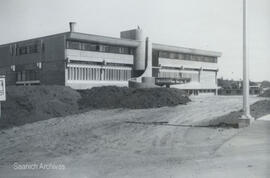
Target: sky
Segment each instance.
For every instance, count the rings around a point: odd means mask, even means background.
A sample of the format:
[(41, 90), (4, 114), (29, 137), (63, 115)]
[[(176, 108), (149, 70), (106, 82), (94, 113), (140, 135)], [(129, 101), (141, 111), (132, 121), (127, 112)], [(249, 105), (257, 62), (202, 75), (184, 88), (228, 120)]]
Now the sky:
[[(109, 36), (119, 37), (121, 31), (136, 28), (138, 24), (143, 30), (146, 37), (147, 35), (153, 42), (184, 47), (195, 48), (222, 52), (222, 56), (219, 60), (219, 77), (238, 80), (242, 78), (242, 16), (243, 8), (242, 4), (243, 0), (75, 0), (0, 0), (0, 44), (1, 44), (64, 32), (69, 30), (68, 22), (73, 21), (77, 22), (76, 30), (79, 32)], [(270, 0), (247, 0), (248, 5), (247, 9), (248, 13), (248, 55), (250, 63), (250, 79), (254, 81), (270, 80), (270, 15)]]

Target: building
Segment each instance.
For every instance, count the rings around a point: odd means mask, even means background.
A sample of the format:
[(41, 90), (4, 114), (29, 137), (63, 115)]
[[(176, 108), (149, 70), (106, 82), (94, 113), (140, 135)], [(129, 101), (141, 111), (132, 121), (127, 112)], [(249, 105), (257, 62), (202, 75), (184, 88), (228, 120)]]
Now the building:
[(120, 38), (107, 37), (89, 34), (79, 33), (75, 31), (75, 22), (70, 22), (70, 32), (62, 33), (28, 40), (6, 44), (0, 46), (0, 74), (6, 75), (6, 79), (7, 85), (36, 85), (40, 84), (49, 85), (65, 85), (77, 89), (90, 88), (94, 86), (110, 85), (127, 86), (130, 80), (142, 77), (154, 78), (189, 78), (191, 82), (172, 86), (178, 88), (186, 90), (192, 93), (204, 92), (208, 93), (217, 91), (217, 75), (218, 69), (217, 60), (222, 54), (217, 52), (186, 48), (153, 43), (149, 39), (144, 37), (141, 29), (137, 29), (121, 32)]

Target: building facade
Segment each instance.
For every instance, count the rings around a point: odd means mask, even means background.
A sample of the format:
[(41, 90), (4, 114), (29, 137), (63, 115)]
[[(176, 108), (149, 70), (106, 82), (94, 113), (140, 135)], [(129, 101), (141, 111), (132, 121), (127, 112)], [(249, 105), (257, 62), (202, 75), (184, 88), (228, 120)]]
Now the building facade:
[(115, 38), (88, 34), (80, 33), (74, 31), (74, 23), (71, 23), (69, 32), (62, 33), (3, 45), (0, 46), (0, 74), (6, 76), (7, 85), (36, 85), (40, 84), (49, 85), (65, 85), (77, 89), (92, 88), (90, 87), (107, 85), (128, 86), (128, 81), (133, 78), (137, 78), (147, 73), (147, 77), (162, 78), (190, 78), (191, 82), (179, 85), (174, 85), (174, 87), (195, 92), (213, 92), (217, 90), (217, 74), (218, 70), (217, 59), (222, 55), (218, 52), (215, 52), (202, 50), (185, 48), (152, 43), (144, 38), (141, 29), (137, 29), (121, 32), (120, 38)]

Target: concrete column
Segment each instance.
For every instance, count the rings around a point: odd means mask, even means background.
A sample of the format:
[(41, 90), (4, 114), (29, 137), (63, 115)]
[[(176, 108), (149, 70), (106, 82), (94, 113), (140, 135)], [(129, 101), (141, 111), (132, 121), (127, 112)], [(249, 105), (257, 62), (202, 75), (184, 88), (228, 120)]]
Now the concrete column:
[(100, 80), (104, 80), (104, 69), (101, 68), (100, 71)]
[(84, 68), (84, 80), (87, 80), (87, 68)]
[(67, 85), (68, 77), (68, 75), (70, 75), (68, 71), (68, 68), (65, 64), (65, 87)]
[(136, 37), (135, 37), (138, 42), (139, 40), (139, 45), (136, 49), (134, 64), (134, 69), (137, 70), (145, 70), (145, 42), (143, 34), (143, 31), (140, 29), (136, 29)]
[(218, 85), (217, 72), (219, 71), (216, 71), (215, 74), (215, 81), (216, 85)]
[(76, 67), (73, 67), (73, 73), (74, 71), (73, 80), (76, 80), (77, 72), (76, 74), (77, 70), (76, 72)]
[(201, 82), (201, 75), (203, 71), (203, 70), (202, 66), (199, 70), (199, 82)]
[(99, 68), (95, 69), (94, 73), (95, 71), (95, 80), (101, 80), (101, 70), (103, 69), (97, 69)]

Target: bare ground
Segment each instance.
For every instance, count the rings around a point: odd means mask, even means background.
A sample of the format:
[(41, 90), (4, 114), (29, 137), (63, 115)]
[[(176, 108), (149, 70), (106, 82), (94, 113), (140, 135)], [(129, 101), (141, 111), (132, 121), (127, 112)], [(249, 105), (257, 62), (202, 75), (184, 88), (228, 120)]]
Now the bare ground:
[[(187, 105), (149, 109), (132, 110), (126, 109), (102, 110), (95, 110), (82, 114), (47, 120), (8, 129), (1, 131), (0, 136), (0, 173), (6, 177), (123, 177), (173, 177), (178, 174), (171, 173), (177, 170), (181, 170), (184, 177), (199, 177), (200, 160), (204, 160), (215, 156), (217, 151), (229, 140), (239, 133), (243, 129), (221, 128), (203, 128), (179, 126), (172, 125), (195, 125), (202, 121), (221, 116), (232, 111), (240, 110), (242, 103), (242, 98), (237, 96), (231, 97), (220, 97), (196, 97), (192, 98), (192, 102)], [(60, 163), (66, 165), (66, 170), (62, 171), (19, 171), (12, 168), (13, 162), (28, 163), (42, 162), (49, 163)], [(252, 103), (262, 99), (254, 97), (250, 99)], [(171, 125), (154, 124), (168, 122)]]

